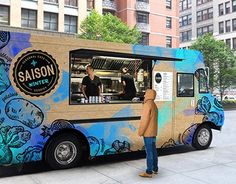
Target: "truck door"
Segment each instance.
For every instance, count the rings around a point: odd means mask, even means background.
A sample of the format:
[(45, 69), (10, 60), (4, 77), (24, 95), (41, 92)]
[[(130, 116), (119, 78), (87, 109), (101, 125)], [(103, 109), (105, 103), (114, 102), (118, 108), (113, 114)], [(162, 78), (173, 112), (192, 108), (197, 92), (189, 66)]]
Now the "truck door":
[(176, 83), (175, 85), (176, 89), (174, 93), (175, 93), (174, 114), (174, 138), (175, 144), (186, 144), (188, 145), (192, 143), (192, 137), (194, 132), (196, 128), (196, 126), (194, 123), (195, 111), (195, 105), (196, 103), (195, 98), (195, 94), (196, 92), (194, 86), (194, 74), (192, 73), (178, 73), (177, 71), (176, 76)]

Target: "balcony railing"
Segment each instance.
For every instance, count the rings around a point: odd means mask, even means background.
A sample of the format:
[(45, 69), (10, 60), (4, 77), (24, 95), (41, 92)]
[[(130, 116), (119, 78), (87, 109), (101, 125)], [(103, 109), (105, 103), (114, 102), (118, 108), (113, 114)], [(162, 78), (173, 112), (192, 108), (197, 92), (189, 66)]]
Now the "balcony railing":
[(149, 3), (145, 2), (141, 2), (137, 1), (136, 4), (136, 10), (139, 11), (150, 12), (150, 7)]
[(145, 32), (150, 33), (150, 25), (146, 23), (137, 23), (137, 25), (136, 25), (138, 29), (142, 32)]
[(115, 2), (116, 1), (108, 0), (103, 0), (103, 4), (101, 5), (103, 5), (103, 9), (114, 10), (112, 11), (117, 11), (117, 6)]

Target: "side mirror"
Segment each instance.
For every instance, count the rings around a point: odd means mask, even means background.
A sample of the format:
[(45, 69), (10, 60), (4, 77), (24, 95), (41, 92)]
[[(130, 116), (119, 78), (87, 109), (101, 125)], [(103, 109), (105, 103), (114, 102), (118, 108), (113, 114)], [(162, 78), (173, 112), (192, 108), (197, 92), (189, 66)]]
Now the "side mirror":
[(205, 68), (205, 72), (207, 79), (207, 85), (209, 91), (209, 75), (210, 75), (209, 71), (209, 67), (207, 67)]
[(205, 70), (206, 75), (208, 78), (209, 74), (209, 67), (206, 67)]

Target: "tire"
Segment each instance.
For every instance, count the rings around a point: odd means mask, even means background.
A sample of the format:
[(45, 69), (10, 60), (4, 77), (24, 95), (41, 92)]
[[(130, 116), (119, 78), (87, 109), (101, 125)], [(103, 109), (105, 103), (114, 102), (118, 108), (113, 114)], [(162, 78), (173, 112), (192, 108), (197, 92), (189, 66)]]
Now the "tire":
[(82, 161), (82, 157), (83, 147), (82, 140), (78, 137), (77, 136), (72, 134), (64, 133), (53, 138), (49, 143), (46, 149), (45, 150), (45, 160), (48, 165), (53, 169), (63, 169), (72, 168), (78, 166)]
[(200, 125), (196, 130), (193, 137), (192, 145), (194, 148), (198, 150), (202, 150), (206, 149), (210, 146), (212, 139), (212, 131), (208, 125), (206, 124), (202, 124), (204, 125)]

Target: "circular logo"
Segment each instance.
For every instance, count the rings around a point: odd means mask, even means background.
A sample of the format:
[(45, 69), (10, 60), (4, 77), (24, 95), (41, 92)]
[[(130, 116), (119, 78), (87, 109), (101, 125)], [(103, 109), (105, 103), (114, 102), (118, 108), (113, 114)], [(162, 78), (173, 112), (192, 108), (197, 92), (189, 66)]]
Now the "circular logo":
[(160, 73), (156, 73), (155, 78), (156, 83), (160, 83), (162, 79), (162, 77)]
[(24, 93), (27, 95), (34, 96), (43, 96), (48, 93), (54, 88), (58, 81), (59, 77), (59, 69), (55, 59), (52, 56), (45, 52), (39, 50), (39, 51), (34, 50), (26, 53), (19, 57), (13, 68), (13, 77), (17, 87)]

